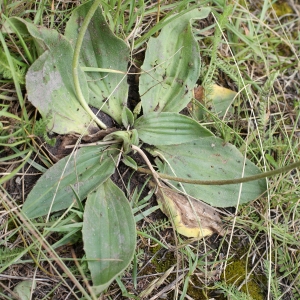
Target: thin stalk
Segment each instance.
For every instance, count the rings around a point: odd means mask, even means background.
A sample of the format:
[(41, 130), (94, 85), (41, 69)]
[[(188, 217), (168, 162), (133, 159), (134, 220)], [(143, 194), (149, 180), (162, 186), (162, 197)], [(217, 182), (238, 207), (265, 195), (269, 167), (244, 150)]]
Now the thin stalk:
[(85, 100), (80, 87), (79, 76), (78, 78), (79, 60), (80, 52), (82, 45), (85, 33), (91, 20), (101, 1), (102, 0), (95, 0), (83, 21), (82, 25), (79, 32), (75, 47), (72, 65), (73, 70), (73, 80), (75, 88), (76, 93), (79, 101), (82, 106), (91, 117), (102, 129), (106, 129), (107, 128), (105, 124), (98, 119), (92, 111)]
[[(298, 168), (300, 167), (300, 161), (291, 164), (271, 171), (265, 172), (255, 175), (236, 179), (220, 180), (197, 180), (190, 179), (171, 176), (167, 174), (159, 173), (155, 171), (155, 173), (158, 177), (158, 178), (170, 180), (183, 183), (203, 185), (223, 185), (236, 184), (248, 182), (265, 178), (274, 176), (274, 175), (287, 172), (293, 169)], [(138, 167), (136, 171), (143, 173), (153, 175), (152, 171), (148, 169)]]
[[(133, 150), (139, 153), (139, 155), (143, 158), (150, 170), (144, 169), (150, 172), (147, 174), (151, 174), (153, 177), (157, 185), (160, 186), (159, 178), (160, 178), (159, 174), (155, 171), (151, 164), (151, 163), (148, 158), (146, 154), (145, 154), (143, 150), (138, 147), (134, 145), (131, 145), (132, 150)], [(137, 169), (141, 169), (143, 168), (139, 168)]]

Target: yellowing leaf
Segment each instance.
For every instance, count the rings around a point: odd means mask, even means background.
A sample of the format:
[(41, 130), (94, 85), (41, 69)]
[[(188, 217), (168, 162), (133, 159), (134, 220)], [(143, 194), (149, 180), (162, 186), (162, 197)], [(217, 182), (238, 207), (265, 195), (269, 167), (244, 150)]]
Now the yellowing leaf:
[(229, 106), (232, 102), (234, 98), (237, 94), (236, 92), (226, 88), (214, 84), (212, 90), (211, 94), (208, 96), (213, 100), (215, 108), (216, 106), (217, 108), (219, 104), (220, 106), (222, 102), (226, 103), (226, 106), (229, 107)]
[[(234, 109), (233, 108), (233, 103), (236, 96), (237, 92), (231, 90), (217, 85), (218, 84), (213, 84), (210, 91), (208, 91), (201, 86), (194, 88), (194, 98), (204, 106), (212, 112), (216, 113), (220, 117), (222, 117), (229, 113), (233, 113)], [(201, 106), (197, 105), (193, 105), (193, 101), (188, 104), (188, 108), (191, 112), (194, 117), (198, 120), (202, 120), (205, 112)]]
[[(211, 235), (214, 233), (218, 233), (219, 235), (223, 235), (222, 221), (217, 211), (210, 206), (191, 197), (188, 198), (163, 185), (162, 187), (158, 187), (156, 193), (157, 201), (163, 213), (166, 214), (174, 226), (177, 232), (187, 237), (200, 238)], [(150, 186), (156, 186), (151, 181)]]

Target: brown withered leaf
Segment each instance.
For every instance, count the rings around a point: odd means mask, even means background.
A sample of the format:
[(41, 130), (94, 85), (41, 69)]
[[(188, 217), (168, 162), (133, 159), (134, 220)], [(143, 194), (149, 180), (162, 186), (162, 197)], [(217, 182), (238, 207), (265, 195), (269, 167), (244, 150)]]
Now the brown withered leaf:
[[(163, 213), (167, 215), (170, 220), (173, 224), (177, 232), (187, 237), (200, 238), (211, 235), (216, 232), (220, 235), (224, 235), (224, 231), (222, 226), (222, 222), (219, 213), (214, 208), (202, 202), (191, 197), (187, 197), (167, 187), (166, 185), (162, 184), (162, 186), (157, 188), (156, 195), (158, 203)], [(155, 183), (151, 182), (149, 186), (154, 187)]]
[(204, 88), (201, 86), (197, 86), (199, 87), (195, 87), (194, 90), (194, 98), (203, 104), (204, 104), (203, 98), (204, 96)]

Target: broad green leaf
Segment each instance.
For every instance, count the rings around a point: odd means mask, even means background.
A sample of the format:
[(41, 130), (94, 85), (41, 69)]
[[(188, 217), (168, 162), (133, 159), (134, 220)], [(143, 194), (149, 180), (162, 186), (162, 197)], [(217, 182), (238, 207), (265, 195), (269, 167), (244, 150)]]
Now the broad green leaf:
[(84, 215), (84, 219), (82, 232), (85, 252), (94, 287), (99, 293), (108, 286), (112, 280), (127, 268), (133, 257), (136, 243), (136, 231), (134, 218), (128, 201), (123, 192), (109, 179), (108, 179), (93, 192), (89, 194), (86, 203)]
[(158, 38), (150, 38), (147, 44), (147, 49), (145, 59), (141, 68), (144, 72), (140, 77), (140, 82), (139, 89), (142, 101), (143, 111), (145, 115), (152, 111), (161, 112), (180, 112), (189, 102), (192, 98), (193, 89), (199, 77), (200, 71), (200, 61), (199, 46), (192, 33), (191, 22), (192, 19), (202, 19), (207, 17), (210, 11), (210, 8), (202, 8), (201, 10), (195, 9), (184, 14), (178, 18), (173, 22), (168, 23), (162, 30)]
[(48, 214), (49, 211), (52, 212), (61, 210), (67, 208), (74, 203), (76, 203), (76, 197), (71, 187), (72, 186), (77, 193), (81, 201), (92, 191), (96, 189), (99, 185), (114, 173), (116, 157), (118, 154), (118, 150), (109, 150), (103, 147), (94, 146), (92, 147), (85, 147), (80, 149), (71, 156), (68, 156), (62, 159), (41, 176), (27, 198), (22, 209), (23, 213), (29, 218), (34, 218)]
[[(6, 33), (12, 34), (10, 33), (18, 34), (23, 35), (21, 36), (31, 35), (30, 30), (28, 27), (29, 26), (35, 27), (36, 25), (28, 22), (23, 19), (16, 17), (12, 17), (10, 18), (4, 22), (2, 29)], [(45, 52), (47, 48), (43, 40), (37, 39), (33, 39), (34, 44), (35, 48), (33, 51), (36, 50), (37, 54), (40, 55)]]
[(129, 126), (133, 126), (134, 122), (134, 116), (131, 110), (126, 107), (124, 107), (122, 113), (122, 123), (125, 128), (127, 128)]
[[(125, 42), (114, 35), (105, 20), (99, 6), (92, 18), (85, 35), (84, 42), (80, 55), (80, 66), (85, 67), (106, 69), (110, 69), (111, 72), (100, 71), (94, 72), (86, 72), (89, 90), (89, 104), (97, 108), (101, 108), (105, 112), (113, 118), (120, 124), (122, 124), (122, 111), (127, 102), (128, 85), (126, 79), (127, 65), (129, 61), (129, 49)], [(73, 46), (75, 45), (82, 21), (91, 7), (93, 1), (89, 1), (74, 10), (70, 19), (67, 24), (65, 32), (65, 36), (69, 39)], [(118, 71), (119, 73), (115, 73), (114, 70)], [(121, 75), (120, 71), (125, 73)], [(106, 104), (103, 103), (107, 100)]]
[[(239, 178), (254, 175), (260, 173), (259, 168), (246, 158), (245, 171), (243, 175), (243, 167), (244, 157), (235, 146), (231, 145), (216, 137), (207, 137), (183, 144), (167, 146), (158, 146), (154, 149), (148, 149), (153, 155), (159, 156), (165, 163), (157, 163), (160, 172), (175, 176), (189, 179), (210, 180), (222, 180)], [(228, 207), (236, 205), (239, 197), (240, 184), (232, 185), (215, 186), (183, 184), (184, 189), (188, 194), (213, 206), (220, 207)], [(266, 191), (266, 179), (242, 183), (242, 190), (239, 204), (248, 202), (257, 198)], [(181, 188), (179, 183), (172, 182), (176, 187)]]
[(32, 289), (35, 290), (36, 286), (36, 281), (30, 280), (25, 280), (20, 282), (15, 286), (15, 287), (13, 291), (18, 296), (20, 300), (30, 300), (32, 295)]
[[(47, 126), (49, 130), (60, 134), (64, 134), (70, 132), (75, 132), (83, 134), (93, 133), (98, 130), (97, 124), (91, 122), (91, 118), (88, 114), (82, 107), (77, 99), (73, 83), (72, 70), (72, 64), (73, 50), (69, 41), (57, 31), (34, 25), (21, 19), (14, 18), (15, 24), (20, 23), (27, 28), (28, 32), (39, 45), (40, 52), (45, 51), (33, 64), (29, 69), (26, 76), (26, 86), (29, 100), (39, 111), (43, 117), (49, 120)], [(79, 71), (80, 85), (85, 98), (89, 97), (88, 87), (86, 82), (85, 75), (80, 69)]]
[[(72, 132), (76, 132), (82, 134), (91, 134), (98, 130), (95, 122), (90, 125), (91, 121), (91, 118), (82, 107), (75, 96), (75, 92), (73, 88), (72, 80), (69, 76), (67, 69), (59, 70), (62, 65), (60, 61), (56, 62), (55, 58), (59, 54), (47, 51), (36, 60), (30, 68), (26, 76), (26, 84), (29, 101), (36, 107), (44, 118), (49, 120), (47, 126), (48, 130), (61, 134)], [(61, 50), (61, 54), (65, 52)], [(71, 66), (68, 70), (71, 71)], [(64, 56), (63, 54), (59, 56)]]
[(134, 145), (138, 146), (139, 144), (139, 138), (138, 131), (136, 129), (132, 129), (131, 132), (131, 144)]
[(165, 145), (180, 144), (188, 142), (199, 138), (204, 137), (212, 136), (211, 132), (192, 119), (186, 116), (177, 113), (161, 112), (162, 113), (151, 112), (146, 115), (141, 117), (135, 122), (134, 127), (138, 131), (139, 137), (142, 141), (152, 145)]
[(127, 154), (130, 150), (131, 141), (131, 137), (132, 133), (129, 131), (116, 131), (114, 132), (109, 134), (103, 138), (103, 141), (119, 140), (122, 141), (123, 145), (122, 145), (124, 153)]
[(137, 164), (135, 160), (129, 156), (125, 155), (123, 155), (123, 157), (122, 162), (127, 166), (135, 170), (137, 170)]

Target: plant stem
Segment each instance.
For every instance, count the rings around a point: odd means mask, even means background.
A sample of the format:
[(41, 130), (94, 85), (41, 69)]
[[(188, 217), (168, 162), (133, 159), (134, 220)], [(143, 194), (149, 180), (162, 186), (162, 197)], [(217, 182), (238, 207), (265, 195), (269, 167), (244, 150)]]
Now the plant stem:
[[(147, 156), (144, 152), (143, 150), (138, 147), (134, 145), (131, 145), (132, 150), (137, 151), (142, 158), (143, 158), (150, 170), (146, 170), (150, 172), (147, 174), (151, 174), (153, 177), (157, 185), (160, 186), (159, 177), (160, 177), (158, 173), (156, 172), (152, 166), (150, 161), (149, 160)], [(140, 169), (139, 167), (138, 169)]]
[[(248, 182), (273, 176), (282, 173), (287, 172), (293, 169), (298, 168), (300, 167), (300, 161), (291, 164), (271, 171), (265, 172), (255, 175), (236, 179), (220, 180), (197, 180), (190, 179), (171, 176), (170, 175), (161, 173), (155, 172), (158, 177), (162, 179), (166, 179), (184, 183), (192, 184), (205, 185), (223, 185), (236, 184)], [(136, 171), (143, 173), (153, 175), (152, 171), (147, 169), (138, 167)]]
[(83, 21), (82, 25), (79, 32), (75, 47), (72, 65), (73, 69), (73, 79), (76, 93), (79, 101), (82, 106), (86, 111), (92, 118), (102, 129), (106, 129), (107, 128), (105, 124), (97, 118), (90, 108), (85, 100), (81, 90), (80, 85), (78, 74), (78, 72), (79, 66), (78, 68), (80, 52), (83, 41), (84, 36), (90, 22), (101, 1), (102, 0), (95, 0)]

